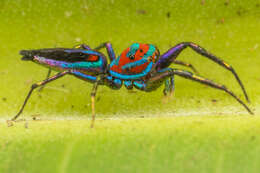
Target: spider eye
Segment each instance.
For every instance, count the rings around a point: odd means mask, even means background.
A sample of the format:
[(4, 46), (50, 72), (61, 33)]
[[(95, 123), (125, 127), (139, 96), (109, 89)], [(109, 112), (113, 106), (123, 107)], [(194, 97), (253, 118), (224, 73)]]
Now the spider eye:
[(130, 55), (129, 58), (129, 59), (134, 60), (135, 56), (134, 58), (134, 55)]

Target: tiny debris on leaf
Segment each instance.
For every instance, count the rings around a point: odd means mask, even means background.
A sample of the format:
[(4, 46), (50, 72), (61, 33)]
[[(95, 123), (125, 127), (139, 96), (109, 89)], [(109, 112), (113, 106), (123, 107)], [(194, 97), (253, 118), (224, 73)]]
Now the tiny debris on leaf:
[(39, 120), (39, 118), (40, 114), (35, 114), (31, 115), (33, 120)]
[(218, 24), (222, 24), (226, 21), (224, 20), (226, 19), (222, 18), (218, 20), (217, 21)]
[(8, 120), (6, 122), (8, 127), (10, 127), (14, 125), (13, 122), (14, 121)]
[(170, 18), (171, 14), (172, 13), (168, 12), (166, 14), (167, 18)]
[(215, 99), (210, 100), (214, 103), (216, 103), (218, 101)]
[(224, 4), (226, 6), (230, 5), (229, 4), (229, 0), (226, 0)]
[(148, 13), (144, 10), (142, 9), (141, 9), (137, 10), (138, 15), (139, 14), (142, 14), (143, 15)]

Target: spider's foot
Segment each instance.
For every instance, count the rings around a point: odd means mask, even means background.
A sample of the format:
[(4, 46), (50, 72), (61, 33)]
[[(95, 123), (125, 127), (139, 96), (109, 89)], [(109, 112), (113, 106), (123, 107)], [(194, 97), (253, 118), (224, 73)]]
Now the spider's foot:
[(164, 95), (162, 99), (163, 104), (164, 103), (168, 103), (173, 97), (174, 92), (172, 91), (165, 92), (165, 89), (163, 93), (164, 93)]

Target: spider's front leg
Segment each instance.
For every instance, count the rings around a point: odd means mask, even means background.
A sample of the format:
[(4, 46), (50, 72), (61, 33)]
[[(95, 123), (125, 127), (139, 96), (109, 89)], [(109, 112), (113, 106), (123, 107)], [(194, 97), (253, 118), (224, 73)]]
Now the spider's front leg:
[(103, 48), (106, 48), (108, 56), (109, 56), (110, 61), (111, 63), (114, 59), (115, 61), (116, 56), (111, 43), (109, 42), (104, 42), (106, 43), (101, 43), (100, 45), (93, 49), (90, 48), (90, 46), (83, 44), (81, 44), (74, 46), (74, 48), (81, 49), (91, 50), (98, 51)]
[(205, 49), (194, 43), (188, 42), (184, 42), (175, 46), (162, 55), (156, 63), (156, 69), (159, 70), (166, 68), (173, 62), (175, 61), (177, 57), (181, 52), (183, 50), (188, 47), (189, 47), (196, 52), (205, 57), (209, 59), (222, 66), (228, 70), (232, 72), (233, 76), (234, 75), (240, 86), (241, 87), (247, 101), (249, 102), (249, 99), (245, 89), (240, 79), (234, 69), (228, 64), (219, 58), (205, 50)]
[(93, 49), (93, 50), (97, 51), (103, 48), (106, 48), (107, 52), (108, 56), (109, 54), (110, 62), (111, 62), (116, 59), (116, 56), (111, 43), (110, 42), (106, 42), (99, 45), (99, 46)]

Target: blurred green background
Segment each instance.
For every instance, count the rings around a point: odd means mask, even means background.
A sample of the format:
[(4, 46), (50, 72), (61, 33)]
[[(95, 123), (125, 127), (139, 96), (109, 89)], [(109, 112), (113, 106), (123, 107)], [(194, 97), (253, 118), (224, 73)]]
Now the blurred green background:
[[(256, 108), (260, 99), (259, 95), (260, 71), (259, 49), (260, 38), (259, 34), (260, 22), (260, 2), (255, 0), (244, 1), (236, 0), (227, 1), (221, 0), (217, 1), (211, 0), (207, 1), (173, 0), (175, 1), (163, 0), (159, 2), (155, 0), (148, 1), (144, 0), (138, 1), (101, 0), (97, 1), (77, 0), (56, 0), (52, 1), (42, 0), (30, 0), (26, 1), (18, 0), (2, 0), (0, 4), (0, 75), (1, 79), (0, 90), (0, 116), (7, 117), (14, 115), (19, 110), (30, 87), (33, 83), (44, 79), (48, 70), (30, 62), (21, 62), (19, 53), (20, 49), (33, 49), (55, 47), (72, 47), (77, 44), (85, 43), (93, 47), (110, 40), (118, 56), (126, 48), (135, 42), (156, 44), (162, 53), (179, 42), (190, 41), (197, 43), (211, 52), (230, 63), (241, 77), (252, 101), (252, 107)], [(123, 89), (119, 91), (113, 91), (103, 86), (98, 92), (97, 110), (98, 116), (105, 117), (118, 116), (133, 116), (142, 114), (146, 116), (192, 114), (203, 114), (214, 113), (221, 114), (229, 112), (246, 113), (244, 109), (233, 99), (222, 92), (176, 77), (176, 93), (166, 104), (162, 99), (162, 88), (155, 92), (151, 93), (138, 92), (130, 93)], [(91, 85), (75, 78), (67, 76), (48, 85), (41, 93), (35, 92), (25, 110), (24, 115), (41, 114), (41, 116), (88, 116), (90, 112), (90, 96)], [(191, 50), (186, 50), (177, 58), (193, 64), (199, 71), (201, 75), (225, 84), (238, 95), (242, 97), (242, 92), (231, 73), (197, 54)]]

